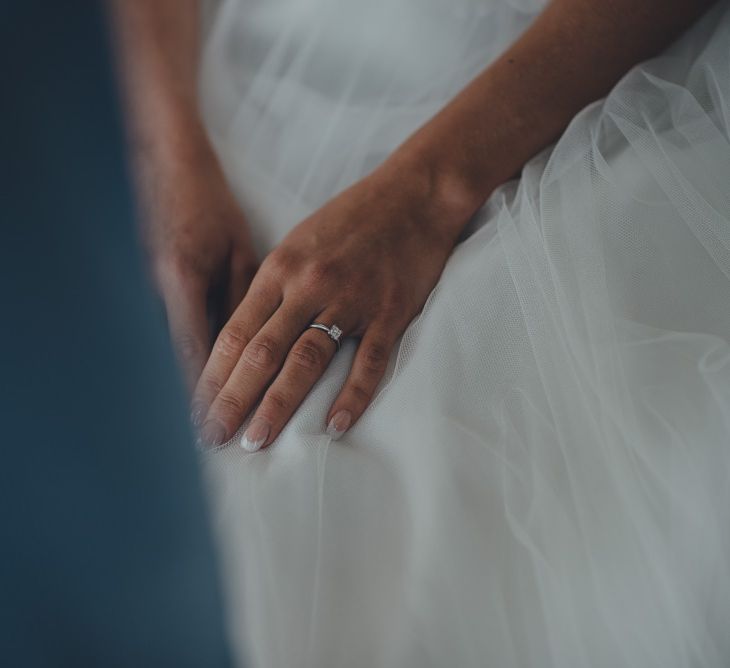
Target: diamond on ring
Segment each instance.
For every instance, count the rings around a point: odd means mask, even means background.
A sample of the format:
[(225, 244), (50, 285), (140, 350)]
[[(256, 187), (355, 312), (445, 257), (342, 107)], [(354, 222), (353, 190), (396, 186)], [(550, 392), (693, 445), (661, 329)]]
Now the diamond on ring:
[(308, 326), (308, 328), (314, 328), (326, 332), (329, 337), (336, 343), (338, 351), (340, 348), (340, 338), (343, 332), (337, 325), (333, 325), (330, 327), (321, 323), (315, 322)]
[(340, 337), (343, 333), (341, 329), (335, 325), (332, 325), (332, 326), (328, 332), (331, 338), (337, 342), (338, 342)]

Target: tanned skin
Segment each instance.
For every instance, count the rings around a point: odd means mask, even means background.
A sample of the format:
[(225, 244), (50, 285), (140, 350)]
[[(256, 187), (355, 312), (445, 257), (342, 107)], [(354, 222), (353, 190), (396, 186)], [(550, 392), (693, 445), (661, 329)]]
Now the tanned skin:
[[(271, 444), (334, 356), (336, 347), (323, 332), (306, 328), (314, 320), (341, 326), (345, 335), (361, 339), (349, 375), (327, 416), (330, 433), (339, 436), (356, 422), (370, 403), (396, 341), (421, 308), (437, 282), (461, 230), (498, 185), (517, 174), (526, 161), (557, 138), (580, 109), (603, 96), (634, 65), (660, 52), (711, 6), (708, 0), (552, 0), (528, 30), (433, 118), (402, 144), (382, 165), (297, 225), (257, 269), (245, 221), (230, 193), (204, 131), (197, 105), (199, 9), (195, 0), (111, 0), (127, 102), (132, 149), (145, 213), (145, 234), (168, 311), (172, 334), (193, 391), (193, 419), (204, 442), (216, 446), (229, 440), (251, 411), (256, 409), (243, 445), (252, 450)], [(211, 349), (206, 318), (206, 299), (221, 281), (227, 297), (220, 315), (228, 319)]]

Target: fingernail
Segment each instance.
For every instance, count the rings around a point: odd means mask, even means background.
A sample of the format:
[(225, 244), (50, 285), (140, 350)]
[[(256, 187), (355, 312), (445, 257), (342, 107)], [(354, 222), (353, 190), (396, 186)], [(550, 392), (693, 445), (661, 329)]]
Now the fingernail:
[(205, 415), (205, 408), (201, 405), (194, 405), (191, 411), (190, 419), (193, 426), (197, 428), (202, 424), (203, 419)]
[(222, 424), (216, 420), (208, 420), (203, 426), (200, 435), (203, 442), (209, 446), (216, 447), (222, 445), (226, 439), (226, 431)]
[(254, 418), (245, 432), (241, 440), (241, 447), (250, 452), (255, 452), (259, 450), (265, 442), (270, 432), (270, 424), (261, 418)]
[(338, 440), (347, 430), (351, 424), (352, 418), (350, 411), (346, 410), (340, 410), (330, 420), (327, 427), (326, 434), (334, 440)]

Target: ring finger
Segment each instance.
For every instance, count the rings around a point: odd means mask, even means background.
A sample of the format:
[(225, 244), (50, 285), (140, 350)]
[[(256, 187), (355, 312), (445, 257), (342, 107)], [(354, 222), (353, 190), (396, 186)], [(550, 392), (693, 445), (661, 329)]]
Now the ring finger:
[[(326, 332), (315, 328), (307, 327), (291, 348), (280, 372), (265, 394), (256, 412), (241, 441), (242, 448), (254, 452), (274, 441), (314, 385), (322, 375), (337, 351), (338, 345)], [(336, 325), (343, 331), (342, 337), (352, 326), (348, 318), (342, 316), (342, 310), (328, 309), (315, 318), (314, 322), (321, 323), (329, 327)]]

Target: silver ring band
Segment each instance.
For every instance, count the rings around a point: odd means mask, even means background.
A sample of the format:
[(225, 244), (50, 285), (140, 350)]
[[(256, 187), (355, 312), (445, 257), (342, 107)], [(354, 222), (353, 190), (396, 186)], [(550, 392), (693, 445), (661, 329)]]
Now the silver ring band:
[(321, 330), (328, 334), (329, 337), (335, 342), (337, 346), (337, 350), (339, 351), (341, 346), (340, 338), (343, 332), (338, 326), (334, 324), (330, 327), (321, 323), (314, 322), (307, 327)]

